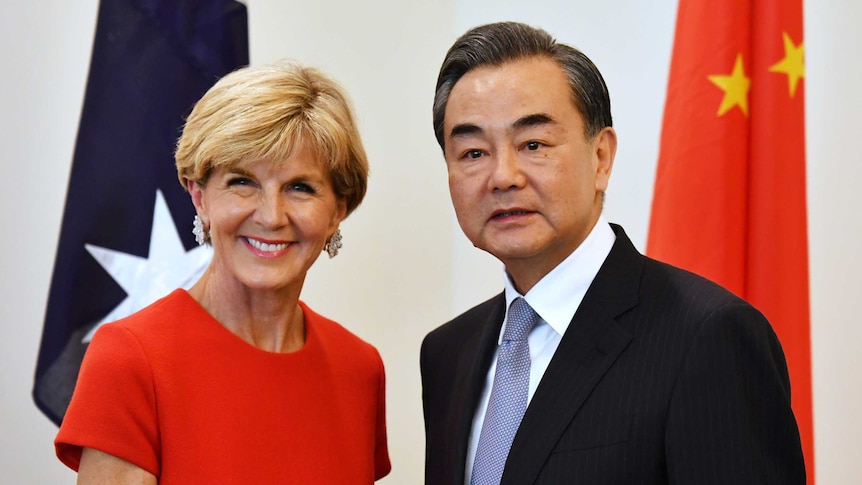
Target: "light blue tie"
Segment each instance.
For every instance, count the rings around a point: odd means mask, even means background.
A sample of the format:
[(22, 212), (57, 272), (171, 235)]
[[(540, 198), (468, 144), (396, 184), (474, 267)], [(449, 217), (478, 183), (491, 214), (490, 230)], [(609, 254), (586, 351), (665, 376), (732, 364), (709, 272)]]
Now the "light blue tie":
[(492, 388), (478, 444), (471, 475), (471, 485), (499, 485), (510, 448), (527, 406), (530, 366), (529, 345), (527, 339), (529, 333), (539, 320), (539, 316), (535, 312), (522, 297), (518, 297), (511, 304), (503, 337), (503, 341), (500, 345)]

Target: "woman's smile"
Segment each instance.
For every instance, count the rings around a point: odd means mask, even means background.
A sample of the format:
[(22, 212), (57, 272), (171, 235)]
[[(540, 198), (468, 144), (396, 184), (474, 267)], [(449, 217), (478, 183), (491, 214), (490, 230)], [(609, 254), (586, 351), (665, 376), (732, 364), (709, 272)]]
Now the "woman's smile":
[(285, 254), (290, 246), (290, 243), (283, 242), (279, 243), (265, 242), (265, 241), (249, 237), (242, 237), (241, 239), (245, 241), (251, 248), (255, 254), (265, 257), (277, 257)]

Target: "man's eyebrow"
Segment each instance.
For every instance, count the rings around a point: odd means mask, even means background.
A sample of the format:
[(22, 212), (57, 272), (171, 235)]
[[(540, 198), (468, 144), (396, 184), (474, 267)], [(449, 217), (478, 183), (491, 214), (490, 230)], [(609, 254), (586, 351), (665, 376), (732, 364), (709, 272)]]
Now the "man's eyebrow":
[[(555, 120), (545, 113), (535, 113), (520, 118), (511, 125), (513, 130), (519, 130), (527, 127), (550, 124), (556, 124)], [(458, 137), (483, 133), (483, 129), (477, 125), (470, 123), (463, 123), (454, 126), (450, 131), (448, 138), (451, 139)]]
[(515, 121), (512, 126), (515, 130), (528, 127), (547, 124), (552, 124), (557, 123), (550, 116), (544, 113), (537, 113), (535, 114), (527, 115)]
[(450, 131), (448, 139), (450, 139), (462, 136), (472, 135), (473, 134), (482, 133), (483, 130), (478, 126), (474, 124), (468, 123), (462, 123), (454, 126)]

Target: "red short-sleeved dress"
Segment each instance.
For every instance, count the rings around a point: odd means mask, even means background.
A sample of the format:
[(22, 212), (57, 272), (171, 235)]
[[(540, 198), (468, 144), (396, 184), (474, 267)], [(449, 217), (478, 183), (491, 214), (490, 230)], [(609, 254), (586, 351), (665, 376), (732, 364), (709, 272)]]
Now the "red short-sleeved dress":
[(285, 354), (266, 352), (247, 344), (218, 323), (184, 290), (178, 290), (128, 318), (100, 327), (86, 353), (73, 397), (55, 442), (58, 458), (77, 471), (83, 447), (90, 447), (124, 459), (154, 474), (161, 484), (190, 483), (368, 484), (390, 472), (386, 438), (383, 365), (377, 350), (336, 323), (317, 314), (301, 302), (306, 324), (306, 342), (302, 350)]

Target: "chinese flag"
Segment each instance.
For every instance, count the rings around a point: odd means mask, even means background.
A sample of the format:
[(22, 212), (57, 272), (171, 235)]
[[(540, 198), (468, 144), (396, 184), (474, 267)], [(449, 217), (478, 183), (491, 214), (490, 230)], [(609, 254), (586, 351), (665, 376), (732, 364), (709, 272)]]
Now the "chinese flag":
[(813, 483), (813, 442), (806, 206), (803, 35), (802, 0), (680, 0), (662, 131), (657, 175), (647, 247), (650, 256), (696, 272), (728, 288), (762, 311), (774, 327), (787, 357), (792, 389), (792, 404), (800, 429), (809, 483)]

